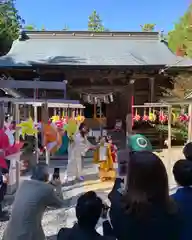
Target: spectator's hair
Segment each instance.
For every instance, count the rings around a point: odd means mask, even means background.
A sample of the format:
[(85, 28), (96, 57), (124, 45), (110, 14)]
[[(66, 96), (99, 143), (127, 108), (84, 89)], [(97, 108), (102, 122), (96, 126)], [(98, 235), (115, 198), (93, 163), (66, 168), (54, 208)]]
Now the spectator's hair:
[(32, 170), (32, 174), (31, 179), (34, 180), (42, 181), (47, 182), (49, 177), (49, 169), (47, 164), (45, 163), (38, 163)]
[(84, 127), (85, 129), (86, 125), (83, 121), (79, 126), (79, 131), (81, 131)]
[(150, 215), (152, 208), (155, 204), (165, 210), (165, 212), (173, 213), (173, 210), (175, 210), (174, 206), (169, 196), (168, 178), (166, 170), (164, 165), (160, 158), (151, 152), (144, 151), (140, 152), (130, 152), (130, 157), (128, 163), (126, 190), (123, 197), (123, 204), (128, 214), (132, 214), (139, 218), (148, 217)]
[(185, 187), (192, 186), (192, 161), (186, 160), (180, 160), (176, 162), (173, 167), (173, 174), (176, 181), (179, 185)]
[(183, 153), (186, 159), (192, 161), (192, 142), (188, 142), (190, 143), (187, 143), (183, 149)]
[(56, 173), (53, 173), (52, 180), (55, 180), (60, 179), (60, 174), (58, 172), (54, 172)]
[(95, 192), (91, 191), (90, 191), (80, 196), (77, 202), (76, 209), (76, 215), (78, 222), (79, 226), (85, 228), (95, 228), (96, 225), (101, 215), (103, 207), (102, 200), (97, 196)]

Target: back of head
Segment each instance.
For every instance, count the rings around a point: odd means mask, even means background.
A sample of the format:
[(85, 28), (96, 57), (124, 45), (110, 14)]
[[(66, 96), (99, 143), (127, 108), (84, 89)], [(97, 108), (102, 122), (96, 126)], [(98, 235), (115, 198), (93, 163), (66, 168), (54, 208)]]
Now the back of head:
[(147, 152), (143, 151), (144, 152), (130, 152), (130, 158), (128, 164), (127, 186), (127, 190), (128, 190), (125, 194), (125, 203), (131, 212), (142, 214), (146, 213), (147, 209), (151, 206), (156, 205), (168, 207), (169, 203), (169, 199), (168, 178), (167, 173), (164, 165), (160, 158), (151, 152)]
[(192, 142), (190, 142), (186, 144), (183, 150), (183, 153), (185, 157), (187, 160), (191, 160), (192, 162)]
[(77, 202), (76, 209), (76, 218), (77, 216), (79, 226), (85, 228), (94, 228), (96, 225), (98, 221), (102, 211), (103, 206), (102, 201), (99, 197), (97, 197), (96, 193), (92, 191), (90, 191), (80, 196)]
[(33, 168), (32, 173), (31, 179), (40, 181), (47, 182), (49, 178), (49, 169), (47, 164), (45, 163), (39, 163)]
[(192, 186), (192, 161), (186, 160), (178, 160), (174, 165), (173, 170), (173, 174), (176, 181), (179, 185), (185, 187)]

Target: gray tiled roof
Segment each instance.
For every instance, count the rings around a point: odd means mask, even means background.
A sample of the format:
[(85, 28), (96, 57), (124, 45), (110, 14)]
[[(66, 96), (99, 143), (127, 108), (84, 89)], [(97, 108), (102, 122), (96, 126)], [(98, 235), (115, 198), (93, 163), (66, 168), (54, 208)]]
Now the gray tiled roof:
[(113, 33), (99, 33), (93, 36), (88, 32), (77, 32), (72, 34), (71, 32), (62, 33), (44, 32), (46, 33), (34, 32), (29, 35), (29, 39), (23, 41), (15, 40), (10, 51), (7, 55), (0, 58), (0, 67), (7, 66), (7, 67), (18, 66), (30, 66), (34, 64), (68, 65), (81, 65), (118, 66), (122, 65), (127, 66), (162, 65), (173, 65), (177, 62), (177, 58), (168, 48), (165, 43), (160, 41), (157, 33)]

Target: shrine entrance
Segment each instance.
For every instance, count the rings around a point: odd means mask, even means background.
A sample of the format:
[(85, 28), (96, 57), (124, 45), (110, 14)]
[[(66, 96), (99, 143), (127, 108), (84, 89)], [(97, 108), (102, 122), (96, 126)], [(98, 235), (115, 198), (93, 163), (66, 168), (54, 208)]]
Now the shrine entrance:
[[(85, 108), (84, 113), (85, 118), (89, 118), (98, 119), (100, 118), (100, 109), (97, 105), (88, 103), (86, 103), (84, 104)], [(101, 116), (102, 118), (106, 118), (106, 105), (105, 103), (101, 103)]]

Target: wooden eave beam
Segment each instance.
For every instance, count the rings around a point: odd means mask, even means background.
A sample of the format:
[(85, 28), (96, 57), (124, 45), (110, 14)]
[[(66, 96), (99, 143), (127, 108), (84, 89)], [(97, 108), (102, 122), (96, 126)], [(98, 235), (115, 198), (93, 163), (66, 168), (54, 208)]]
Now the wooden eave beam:
[(0, 80), (0, 88), (18, 89), (46, 89), (61, 90), (65, 90), (66, 88), (66, 84), (65, 82), (49, 81), (31, 81), (27, 80), (23, 81), (17, 80)]

